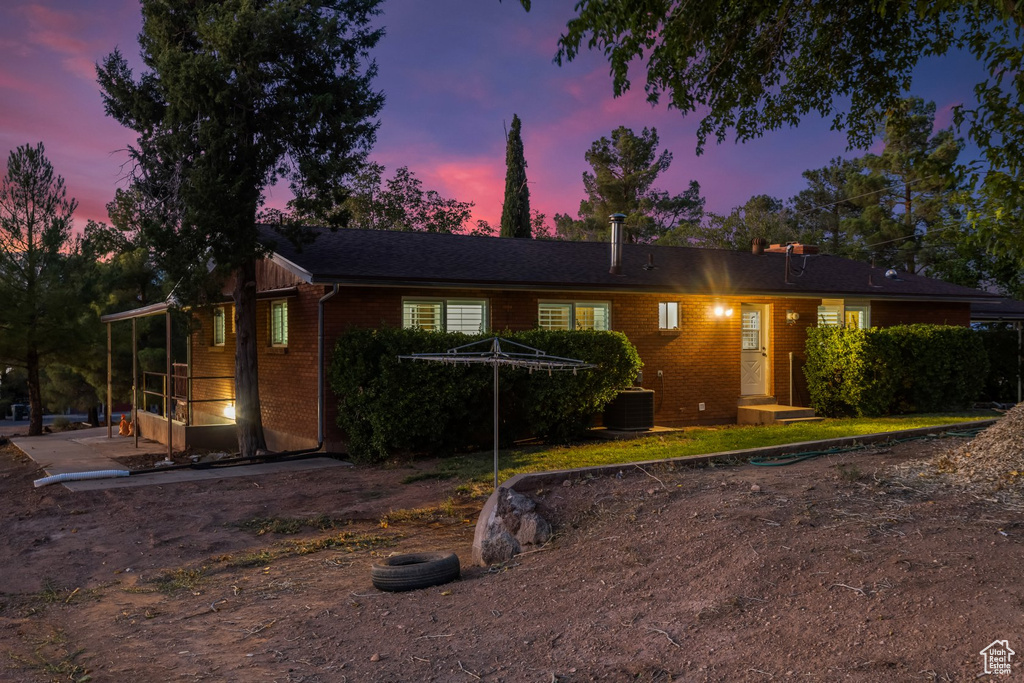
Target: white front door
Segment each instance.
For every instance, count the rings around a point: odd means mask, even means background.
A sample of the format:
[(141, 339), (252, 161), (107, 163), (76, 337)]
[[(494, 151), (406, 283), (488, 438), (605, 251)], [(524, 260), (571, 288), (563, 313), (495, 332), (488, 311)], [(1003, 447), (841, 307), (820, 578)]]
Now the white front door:
[(767, 306), (761, 305), (742, 304), (741, 309), (741, 395), (766, 395), (768, 359), (768, 338), (766, 326)]

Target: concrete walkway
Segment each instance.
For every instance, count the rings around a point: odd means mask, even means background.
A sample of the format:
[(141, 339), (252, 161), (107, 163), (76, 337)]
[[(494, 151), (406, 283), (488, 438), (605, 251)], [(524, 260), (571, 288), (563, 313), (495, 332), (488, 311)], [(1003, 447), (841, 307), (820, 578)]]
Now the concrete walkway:
[[(140, 437), (138, 449), (134, 444), (134, 438), (115, 436), (107, 439), (106, 427), (64, 432), (35, 437), (15, 437), (11, 442), (37, 463), (49, 475), (106, 470), (125, 470), (124, 466), (112, 458), (134, 455), (153, 454), (166, 454), (166, 446)], [(120, 488), (239, 477), (250, 477), (270, 474), (298, 472), (331, 467), (351, 467), (350, 463), (325, 457), (300, 460), (207, 469), (184, 469), (114, 478), (63, 482), (63, 486), (74, 491)]]

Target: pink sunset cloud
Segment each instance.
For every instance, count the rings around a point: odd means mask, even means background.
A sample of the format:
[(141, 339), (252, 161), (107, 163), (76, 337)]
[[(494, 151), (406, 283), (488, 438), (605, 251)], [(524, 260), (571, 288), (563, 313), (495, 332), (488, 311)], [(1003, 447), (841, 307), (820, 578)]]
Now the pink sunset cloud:
[(88, 22), (74, 13), (56, 11), (42, 5), (35, 4), (24, 7), (22, 11), (28, 22), (27, 38), (32, 43), (51, 52), (66, 56), (60, 61), (67, 71), (90, 82), (95, 81), (94, 61), (97, 53), (102, 54), (102, 48), (93, 41), (88, 41), (77, 35)]
[(505, 171), (503, 159), (499, 165), (489, 158), (477, 158), (440, 161), (432, 169), (423, 171), (423, 179), (426, 187), (435, 189), (442, 195), (457, 198), (464, 201), (474, 201), (473, 220), (483, 219), (493, 226), (499, 225), (504, 194), (504, 185)]

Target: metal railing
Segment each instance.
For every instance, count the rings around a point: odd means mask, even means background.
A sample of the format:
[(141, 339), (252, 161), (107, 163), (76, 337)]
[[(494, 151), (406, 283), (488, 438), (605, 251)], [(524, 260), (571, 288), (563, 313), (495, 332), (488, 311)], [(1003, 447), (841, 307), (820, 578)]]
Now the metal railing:
[[(233, 406), (235, 397), (233, 393), (200, 399), (193, 398), (193, 386), (195, 382), (234, 380), (234, 376), (189, 376), (186, 364), (174, 364), (171, 381), (172, 391), (168, 395), (168, 378), (166, 373), (152, 372), (143, 372), (143, 379), (141, 391), (142, 399), (142, 409), (148, 411), (152, 405), (158, 407), (160, 416), (188, 424), (194, 424), (192, 408), (194, 404), (219, 403)], [(168, 407), (168, 396), (173, 404)]]

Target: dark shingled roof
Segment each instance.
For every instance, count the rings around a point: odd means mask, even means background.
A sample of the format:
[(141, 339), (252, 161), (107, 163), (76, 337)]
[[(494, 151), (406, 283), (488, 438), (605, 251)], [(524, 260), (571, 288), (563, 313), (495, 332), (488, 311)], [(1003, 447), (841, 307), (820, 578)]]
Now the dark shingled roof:
[(1024, 302), (1006, 298), (1001, 298), (993, 301), (978, 302), (971, 305), (971, 319), (978, 322), (989, 321), (1024, 321)]
[[(759, 294), (802, 296), (846, 296), (872, 298), (983, 300), (997, 297), (991, 294), (924, 277), (900, 273), (897, 279), (885, 278), (885, 268), (873, 268), (867, 263), (827, 255), (793, 256), (790, 283), (785, 282), (785, 254), (768, 253), (761, 255), (737, 251), (624, 244), (621, 276), (609, 275), (610, 247), (608, 243), (512, 239), (459, 235), (344, 229), (335, 232), (314, 229), (315, 241), (299, 248), (269, 226), (261, 227), (261, 239), (272, 251), (274, 260), (285, 265), (309, 282), (493, 288), (552, 289), (590, 291), (642, 291), (716, 295)], [(647, 267), (652, 256), (654, 268)]]

